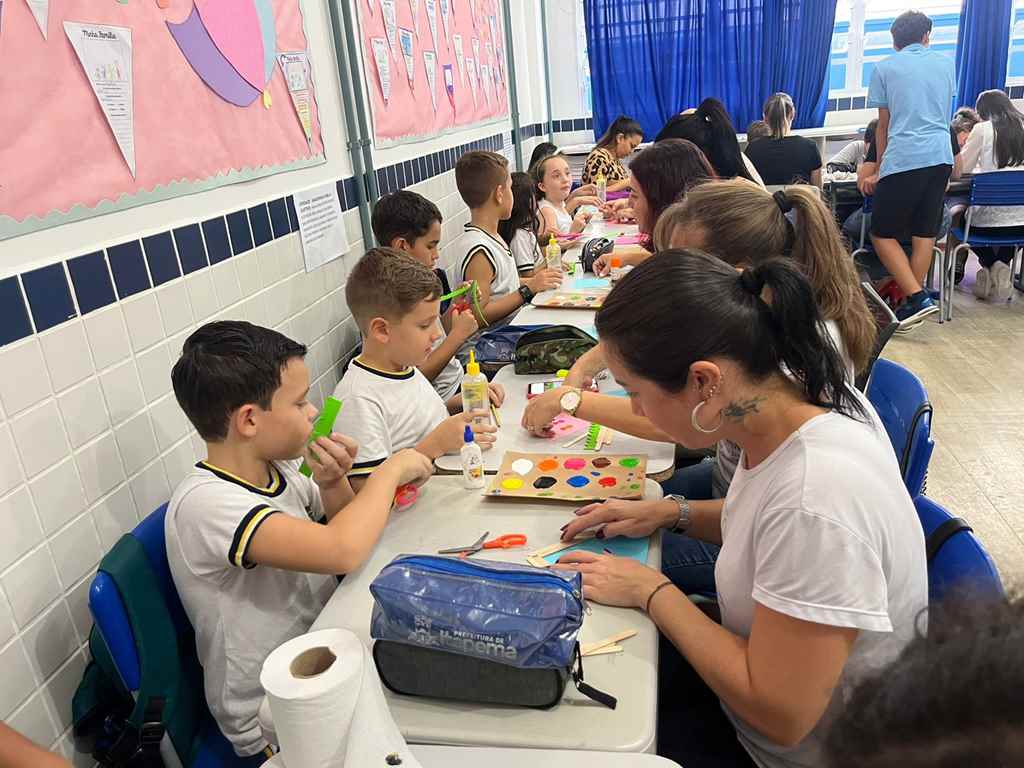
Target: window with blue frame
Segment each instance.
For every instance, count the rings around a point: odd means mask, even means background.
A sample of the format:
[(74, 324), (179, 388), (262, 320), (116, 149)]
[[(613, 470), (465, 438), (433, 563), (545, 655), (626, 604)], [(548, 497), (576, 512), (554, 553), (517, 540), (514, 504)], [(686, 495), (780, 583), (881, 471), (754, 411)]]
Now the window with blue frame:
[(1007, 82), (1017, 85), (1024, 84), (1024, 0), (1015, 0), (1013, 11), (1013, 23), (1011, 29), (1011, 34), (1008, 64)]

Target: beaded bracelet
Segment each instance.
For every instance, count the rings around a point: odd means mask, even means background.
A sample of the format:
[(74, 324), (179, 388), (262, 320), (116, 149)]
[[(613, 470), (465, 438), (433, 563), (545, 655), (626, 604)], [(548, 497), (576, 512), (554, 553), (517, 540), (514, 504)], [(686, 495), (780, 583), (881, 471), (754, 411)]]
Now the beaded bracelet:
[(654, 596), (663, 588), (672, 584), (671, 580), (666, 580), (658, 585), (651, 593), (647, 599), (645, 606), (645, 613), (649, 613), (651, 602)]

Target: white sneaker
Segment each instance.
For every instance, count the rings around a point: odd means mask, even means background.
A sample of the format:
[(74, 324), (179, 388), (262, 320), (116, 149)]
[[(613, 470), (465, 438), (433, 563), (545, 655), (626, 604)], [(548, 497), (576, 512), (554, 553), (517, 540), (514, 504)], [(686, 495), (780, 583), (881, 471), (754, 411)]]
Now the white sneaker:
[(991, 269), (991, 274), (993, 286), (992, 289), (994, 298), (999, 301), (1004, 302), (1009, 301), (1013, 292), (1011, 268), (1008, 264), (1000, 261), (995, 263)]
[(976, 297), (981, 300), (987, 300), (992, 292), (993, 286), (993, 282), (989, 268), (980, 267), (976, 274), (973, 292)]

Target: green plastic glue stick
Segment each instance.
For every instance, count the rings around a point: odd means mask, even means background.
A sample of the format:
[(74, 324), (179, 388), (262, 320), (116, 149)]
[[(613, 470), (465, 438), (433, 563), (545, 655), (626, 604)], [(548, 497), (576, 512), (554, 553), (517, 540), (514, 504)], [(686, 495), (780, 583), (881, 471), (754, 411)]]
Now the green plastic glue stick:
[[(322, 410), (315, 423), (308, 442), (311, 443), (321, 437), (329, 437), (333, 430), (334, 424), (342, 406), (342, 402), (332, 397), (326, 397)], [(312, 476), (312, 470), (305, 459), (300, 467), (300, 473), (308, 477)]]

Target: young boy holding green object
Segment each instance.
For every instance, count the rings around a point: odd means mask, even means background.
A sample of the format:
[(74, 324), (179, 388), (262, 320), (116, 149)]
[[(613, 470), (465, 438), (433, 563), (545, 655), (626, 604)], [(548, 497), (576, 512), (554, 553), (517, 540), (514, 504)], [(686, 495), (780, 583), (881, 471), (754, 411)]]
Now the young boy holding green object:
[[(354, 440), (336, 432), (308, 443), (316, 410), (307, 400), (310, 376), (303, 359), (307, 348), (270, 329), (243, 322), (225, 321), (204, 324), (187, 339), (171, 375), (177, 401), (206, 444), (207, 456), (179, 483), (168, 505), (164, 526), (168, 561), (175, 586), (195, 631), (207, 702), (218, 725), (241, 758), (258, 755), (268, 746), (256, 718), (263, 693), (258, 681), (261, 664), (274, 648), (309, 629), (336, 585), (335, 575), (349, 572), (365, 562), (386, 524), (398, 486), (426, 481), (432, 471), (429, 459), (415, 451), (401, 451), (383, 463), (357, 498), (346, 477), (358, 449)], [(312, 471), (312, 480), (299, 472), (298, 458), (305, 457)]]
[[(437, 322), (441, 283), (428, 267), (391, 248), (374, 248), (367, 252), (351, 271), (346, 286), (346, 299), (363, 337), (363, 353), (353, 359), (333, 395), (345, 404), (335, 427), (353, 437), (360, 445), (348, 474), (358, 491), (361, 480), (372, 474), (395, 452), (412, 447), (432, 459), (461, 450), (465, 425), (475, 418), (482, 423), (472, 423), (477, 442), (486, 450), (492, 446), (496, 429), (487, 410), (449, 416), (446, 404), (417, 367), (429, 356), (441, 332)], [(490, 401), (499, 406), (504, 396), (500, 385), (489, 385)]]

